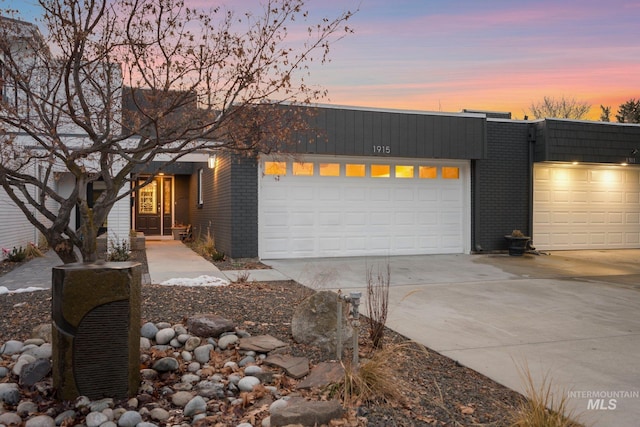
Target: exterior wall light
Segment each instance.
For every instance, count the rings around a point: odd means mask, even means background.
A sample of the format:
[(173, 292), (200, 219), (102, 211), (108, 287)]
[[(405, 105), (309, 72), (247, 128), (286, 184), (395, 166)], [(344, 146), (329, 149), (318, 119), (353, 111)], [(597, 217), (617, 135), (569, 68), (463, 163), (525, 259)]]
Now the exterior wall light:
[(211, 154), (208, 159), (208, 168), (211, 169), (215, 169), (216, 165), (216, 158), (217, 158), (216, 154)]

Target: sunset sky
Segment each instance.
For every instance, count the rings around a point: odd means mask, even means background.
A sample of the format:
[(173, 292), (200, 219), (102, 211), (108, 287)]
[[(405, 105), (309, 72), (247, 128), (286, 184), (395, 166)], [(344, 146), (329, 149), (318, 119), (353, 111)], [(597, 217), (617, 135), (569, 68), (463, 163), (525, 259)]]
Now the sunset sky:
[[(350, 23), (356, 32), (332, 46), (331, 63), (312, 71), (313, 81), (330, 91), (326, 103), (383, 108), (459, 112), (462, 108), (513, 112), (514, 118), (523, 118), (532, 102), (541, 100), (545, 96), (573, 98), (593, 105), (589, 117), (597, 120), (600, 114), (599, 105), (612, 106), (612, 117), (620, 104), (631, 98), (640, 98), (640, 2), (615, 0), (548, 0), (526, 1), (499, 0), (308, 0), (307, 5), (312, 11), (312, 16), (334, 15), (345, 10), (359, 10)], [(33, 15), (33, 0), (6, 0), (1, 5), (23, 10), (25, 19)], [(239, 11), (258, 3), (257, 0), (230, 0), (222, 3)], [(210, 7), (214, 0), (185, 0), (188, 5)]]

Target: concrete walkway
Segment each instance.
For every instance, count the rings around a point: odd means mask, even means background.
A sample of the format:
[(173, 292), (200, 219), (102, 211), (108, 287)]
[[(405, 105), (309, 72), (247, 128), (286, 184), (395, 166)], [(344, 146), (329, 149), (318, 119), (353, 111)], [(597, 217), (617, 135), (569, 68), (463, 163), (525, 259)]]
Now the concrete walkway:
[(366, 291), (366, 270), (373, 268), (374, 275), (390, 266), (391, 275), (388, 327), (513, 389), (524, 392), (524, 384), (518, 371), (527, 366), (537, 382), (546, 376), (552, 381), (558, 397), (567, 395), (569, 404), (589, 426), (638, 426), (640, 418), (640, 286), (640, 250), (620, 251), (593, 251), (555, 252), (550, 255), (515, 257), (504, 255), (447, 255), (262, 261), (291, 278), (314, 289), (340, 289), (344, 292)]
[(249, 281), (267, 281), (290, 280), (277, 270), (267, 269), (261, 270), (221, 271), (214, 265), (201, 257), (180, 241), (172, 240), (152, 240), (146, 242), (146, 252), (151, 284), (160, 284), (168, 280), (181, 278), (192, 279), (203, 275), (215, 277), (233, 282), (240, 276), (244, 277)]

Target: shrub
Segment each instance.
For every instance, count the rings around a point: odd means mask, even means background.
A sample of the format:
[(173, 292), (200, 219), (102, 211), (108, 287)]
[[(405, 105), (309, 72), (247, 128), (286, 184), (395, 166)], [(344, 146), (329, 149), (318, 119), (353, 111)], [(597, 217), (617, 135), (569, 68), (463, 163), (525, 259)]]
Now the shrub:
[(32, 259), (30, 258), (42, 257), (44, 256), (42, 252), (34, 243), (30, 242), (27, 247), (25, 253), (26, 251), (26, 254), (27, 258)]
[(342, 400), (345, 405), (351, 405), (357, 402), (384, 403), (397, 403), (402, 401), (402, 391), (404, 386), (398, 381), (394, 374), (397, 368), (397, 358), (403, 354), (408, 346), (407, 342), (388, 346), (384, 349), (375, 351), (371, 358), (364, 360), (359, 366), (345, 365), (345, 374), (342, 382), (334, 385), (330, 391), (336, 394)]
[(578, 427), (581, 425), (572, 419), (577, 419), (577, 417), (568, 407), (567, 394), (562, 390), (560, 398), (556, 398), (552, 390), (552, 383), (547, 374), (543, 376), (540, 386), (536, 386), (531, 373), (526, 365), (520, 370), (520, 374), (525, 384), (525, 391), (526, 397), (517, 409), (512, 415), (512, 427)]
[(209, 258), (214, 261), (220, 261), (224, 260), (224, 253), (217, 250), (215, 246), (215, 241), (211, 234), (207, 232), (207, 237), (203, 240), (198, 241), (196, 245), (196, 251), (201, 255), (205, 257)]
[(110, 249), (107, 255), (107, 260), (113, 262), (119, 262), (128, 261), (130, 258), (130, 249), (129, 244), (125, 238), (121, 242), (110, 240)]
[(26, 250), (21, 246), (18, 248), (14, 247), (10, 250), (3, 248), (2, 250), (4, 255), (8, 261), (13, 262), (22, 262), (26, 260), (27, 254)]
[(383, 271), (379, 266), (377, 274), (374, 276), (373, 267), (368, 268), (366, 276), (367, 288), (367, 318), (369, 337), (374, 348), (381, 348), (383, 344), (384, 330), (387, 319), (388, 313), (389, 287), (390, 283), (390, 266), (388, 262), (386, 266), (386, 271)]

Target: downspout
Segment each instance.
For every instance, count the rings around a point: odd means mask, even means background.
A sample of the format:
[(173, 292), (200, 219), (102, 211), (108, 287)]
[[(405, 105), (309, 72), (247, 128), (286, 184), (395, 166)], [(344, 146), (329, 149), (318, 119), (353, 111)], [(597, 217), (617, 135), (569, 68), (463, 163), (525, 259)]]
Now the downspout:
[(529, 177), (528, 188), (528, 198), (529, 206), (528, 225), (529, 235), (532, 237), (531, 244), (533, 244), (533, 207), (534, 167), (534, 163), (535, 153), (534, 148), (536, 141), (536, 129), (535, 124), (531, 123), (528, 126), (528, 134), (527, 138), (528, 144), (528, 173)]

